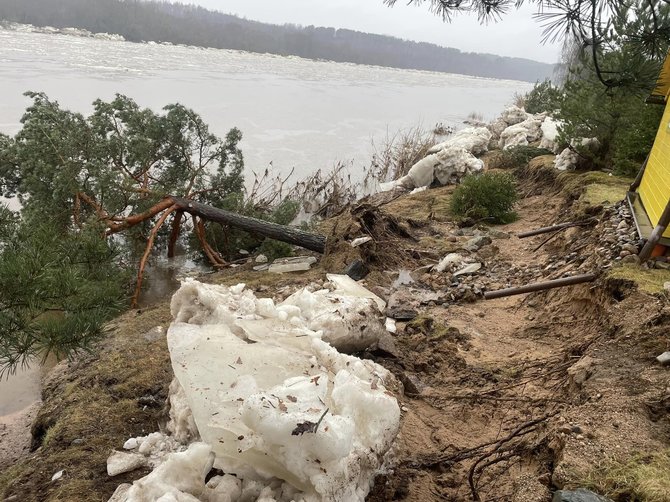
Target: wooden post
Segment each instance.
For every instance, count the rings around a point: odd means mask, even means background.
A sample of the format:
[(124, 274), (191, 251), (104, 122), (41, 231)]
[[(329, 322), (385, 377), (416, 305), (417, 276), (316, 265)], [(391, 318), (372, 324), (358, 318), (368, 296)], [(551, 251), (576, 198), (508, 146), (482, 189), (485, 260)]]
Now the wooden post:
[(640, 263), (646, 262), (650, 257), (654, 249), (670, 224), (670, 198), (665, 208), (665, 209), (651, 235), (638, 255), (640, 259)]
[(266, 237), (302, 247), (320, 253), (324, 253), (326, 241), (325, 236), (305, 232), (296, 228), (277, 224), (245, 216), (191, 200), (177, 197), (168, 197), (179, 209), (207, 220), (229, 225), (240, 229)]

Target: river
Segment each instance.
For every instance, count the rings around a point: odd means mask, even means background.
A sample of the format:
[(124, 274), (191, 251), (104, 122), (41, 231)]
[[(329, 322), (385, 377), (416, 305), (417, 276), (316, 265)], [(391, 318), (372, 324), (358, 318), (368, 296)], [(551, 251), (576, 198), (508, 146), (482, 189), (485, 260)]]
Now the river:
[[(29, 100), (22, 95), (26, 91), (44, 91), (64, 107), (84, 113), (90, 112), (95, 98), (110, 99), (118, 92), (132, 97), (140, 104), (157, 110), (169, 103), (180, 102), (202, 115), (215, 134), (223, 136), (230, 127), (239, 127), (244, 135), (242, 146), (248, 171), (262, 172), (271, 162), (276, 174), (286, 174), (293, 169), (299, 178), (321, 168), (328, 169), (339, 161), (350, 161), (355, 175), (368, 165), (373, 151), (372, 141), (383, 142), (388, 134), (419, 125), (431, 129), (437, 122), (458, 127), (470, 112), (477, 112), (490, 120), (510, 103), (515, 92), (525, 92), (531, 87), (529, 83), (479, 78), (432, 72), (393, 69), (224, 50), (154, 44), (140, 44), (69, 36), (0, 30), (0, 133), (13, 134), (20, 130), (20, 119)], [(0, 383), (0, 416), (17, 412), (39, 399), (39, 370), (29, 369)]]
[(200, 113), (215, 133), (221, 136), (234, 125), (245, 134), (242, 145), (248, 170), (264, 171), (271, 161), (277, 174), (287, 174), (293, 167), (299, 178), (321, 168), (329, 169), (338, 161), (352, 161), (355, 171), (369, 165), (373, 139), (382, 142), (387, 134), (418, 125), (431, 129), (437, 122), (458, 126), (472, 111), (491, 119), (510, 103), (514, 93), (527, 91), (532, 85), (522, 82), (479, 78), (443, 73), (394, 69), (225, 50), (101, 40), (73, 36), (18, 32), (0, 29), (0, 132), (14, 134), (20, 127), (20, 119), (29, 100), (21, 95), (27, 90), (44, 91), (63, 106), (81, 112), (91, 112), (94, 99), (111, 99), (116, 92), (132, 97), (140, 104), (157, 110), (169, 103), (180, 102)]

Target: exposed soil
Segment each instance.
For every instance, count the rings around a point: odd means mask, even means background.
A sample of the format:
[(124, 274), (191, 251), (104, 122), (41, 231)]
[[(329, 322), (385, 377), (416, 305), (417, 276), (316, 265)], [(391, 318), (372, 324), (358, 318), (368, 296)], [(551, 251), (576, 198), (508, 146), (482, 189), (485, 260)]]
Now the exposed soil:
[[(614, 186), (609, 179), (605, 189), (578, 190), (579, 177), (560, 180), (540, 168), (524, 178), (520, 188), (525, 197), (517, 204), (518, 221), (505, 226), (460, 228), (448, 215), (449, 187), (398, 198), (373, 208), (363, 207), (324, 224), (331, 248), (320, 267), (304, 274), (273, 276), (240, 269), (208, 276), (207, 280), (229, 284), (245, 282), (261, 296), (284, 296), (300, 285), (323, 281), (326, 271), (341, 273), (343, 265), (359, 257), (372, 267), (366, 285), (398, 307), (416, 311), (419, 317), (401, 324), (391, 344), (366, 355), (389, 368), (403, 384), (403, 418), (394, 469), (378, 479), (368, 501), (499, 500), (521, 502), (548, 501), (556, 488), (590, 487), (619, 500), (632, 500), (631, 489), (597, 481), (610, 463), (641, 458), (639, 454), (666, 451), (670, 443), (670, 380), (668, 371), (653, 358), (669, 348), (670, 308), (667, 294), (653, 286), (665, 278), (666, 271), (643, 271), (652, 286), (641, 289), (632, 280), (604, 272), (595, 283), (528, 295), (485, 301), (483, 291), (610, 267), (613, 257), (597, 252), (604, 234), (616, 225), (617, 210), (597, 206), (602, 193), (611, 194)], [(154, 327), (168, 325), (170, 316), (166, 305), (127, 314), (113, 324), (98, 353), (53, 373), (44, 389), (43, 406), (33, 427), (33, 452), (0, 476), (0, 499), (15, 496), (15, 500), (107, 500), (117, 485), (143, 476), (142, 470), (111, 480), (105, 474), (105, 458), (129, 437), (158, 429), (166, 416), (163, 403), (172, 374), (164, 338)], [(546, 235), (522, 240), (512, 234), (562, 221), (593, 216), (593, 224), (572, 228), (538, 249)], [(483, 266), (472, 275), (431, 272), (426, 267), (454, 250)], [(358, 236), (363, 232), (376, 238), (368, 250), (348, 248), (337, 240)], [(412, 271), (413, 284), (391, 286), (401, 267)], [(476, 237), (490, 237), (493, 242), (467, 252), (468, 241)], [(66, 476), (51, 483), (52, 474), (66, 468)]]

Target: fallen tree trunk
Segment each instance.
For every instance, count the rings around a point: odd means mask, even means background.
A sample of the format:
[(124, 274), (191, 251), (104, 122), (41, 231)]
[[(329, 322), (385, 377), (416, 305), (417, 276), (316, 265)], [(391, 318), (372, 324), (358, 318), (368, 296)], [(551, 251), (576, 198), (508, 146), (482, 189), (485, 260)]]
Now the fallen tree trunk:
[(305, 232), (296, 228), (277, 224), (241, 215), (188, 199), (177, 197), (168, 197), (179, 209), (206, 220), (216, 222), (238, 228), (242, 230), (276, 240), (299, 246), (320, 253), (324, 253), (326, 241), (325, 236)]

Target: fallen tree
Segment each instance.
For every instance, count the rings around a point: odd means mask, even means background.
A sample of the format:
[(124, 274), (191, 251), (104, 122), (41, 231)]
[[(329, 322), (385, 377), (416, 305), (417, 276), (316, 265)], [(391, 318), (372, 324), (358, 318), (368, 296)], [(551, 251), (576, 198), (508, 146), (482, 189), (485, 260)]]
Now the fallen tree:
[(168, 246), (168, 256), (174, 255), (174, 246), (181, 233), (184, 213), (190, 214), (193, 222), (193, 230), (206, 256), (213, 267), (222, 267), (228, 264), (207, 240), (203, 220), (209, 221), (236, 228), (261, 236), (299, 246), (322, 254), (325, 249), (326, 240), (324, 236), (303, 231), (297, 228), (265, 221), (222, 209), (184, 197), (168, 196), (144, 212), (123, 217), (111, 217), (89, 196), (79, 193), (76, 198), (94, 207), (98, 215), (107, 228), (106, 235), (111, 235), (121, 232), (141, 223), (158, 218), (149, 235), (144, 252), (140, 261), (135, 291), (132, 298), (132, 305), (136, 306), (142, 287), (144, 271), (158, 232), (172, 214), (172, 226)]

